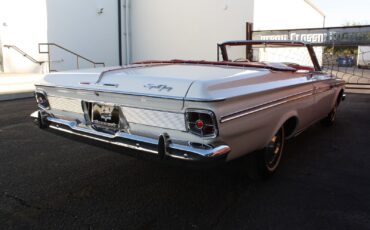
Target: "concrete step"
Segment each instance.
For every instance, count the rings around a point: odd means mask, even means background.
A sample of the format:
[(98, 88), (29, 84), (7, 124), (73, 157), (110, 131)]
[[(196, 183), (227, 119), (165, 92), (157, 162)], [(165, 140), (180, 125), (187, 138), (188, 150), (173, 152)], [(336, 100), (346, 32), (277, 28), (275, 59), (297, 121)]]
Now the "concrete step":
[(370, 94), (370, 84), (351, 84), (347, 83), (346, 86), (345, 92), (350, 93), (369, 94)]
[(44, 74), (28, 74), (20, 73), (22, 74), (12, 73), (1, 73), (0, 76), (0, 101), (18, 99), (22, 98), (33, 97), (33, 93), (35, 89), (35, 88), (34, 84), (42, 79), (43, 75)]

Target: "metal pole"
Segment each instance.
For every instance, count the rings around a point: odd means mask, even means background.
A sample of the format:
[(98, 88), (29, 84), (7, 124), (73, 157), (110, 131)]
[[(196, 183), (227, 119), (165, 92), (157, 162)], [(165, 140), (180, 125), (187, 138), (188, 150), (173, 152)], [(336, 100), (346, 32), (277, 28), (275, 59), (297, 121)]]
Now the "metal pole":
[[(252, 34), (253, 32), (253, 23), (247, 22), (246, 25), (246, 40), (252, 40), (253, 38)], [(249, 45), (247, 45), (246, 48), (246, 57), (248, 60), (252, 60), (253, 58), (252, 47)]]
[(47, 49), (48, 57), (48, 71), (50, 72), (51, 71), (51, 67), (50, 52), (50, 45), (49, 44), (47, 45), (48, 51)]
[(219, 44), (217, 44), (217, 61), (219, 61), (219, 48), (220, 50)]
[(323, 28), (325, 28), (326, 16), (324, 14), (323, 19)]
[(1, 33), (0, 35), (0, 72), (3, 72), (4, 71), (3, 60), (2, 44), (1, 39)]
[(121, 9), (122, 5), (121, 4), (121, 0), (118, 0), (118, 42), (119, 58), (119, 65), (122, 66), (122, 18)]

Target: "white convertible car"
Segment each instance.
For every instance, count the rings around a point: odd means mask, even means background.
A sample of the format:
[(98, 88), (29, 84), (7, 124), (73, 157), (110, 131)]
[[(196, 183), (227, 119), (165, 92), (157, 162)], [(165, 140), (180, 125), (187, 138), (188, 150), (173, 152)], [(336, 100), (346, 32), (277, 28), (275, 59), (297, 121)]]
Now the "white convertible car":
[(155, 155), (160, 159), (179, 159), (189, 161), (230, 161), (252, 152), (256, 153), (261, 174), (268, 177), (276, 170), (281, 158), (285, 139), (295, 136), (314, 123), (320, 120), (329, 125), (333, 123), (338, 105), (344, 97), (344, 81), (322, 72), (312, 47), (306, 43), (286, 41), (230, 41), (218, 45), (219, 53), (223, 60), (217, 62), (176, 60), (166, 61), (149, 61), (116, 68), (93, 69), (51, 73), (45, 76), (42, 82), (37, 84), (35, 94), (39, 109), (32, 116), (40, 128), (79, 136), (114, 145), (137, 150), (142, 154), (146, 153)]

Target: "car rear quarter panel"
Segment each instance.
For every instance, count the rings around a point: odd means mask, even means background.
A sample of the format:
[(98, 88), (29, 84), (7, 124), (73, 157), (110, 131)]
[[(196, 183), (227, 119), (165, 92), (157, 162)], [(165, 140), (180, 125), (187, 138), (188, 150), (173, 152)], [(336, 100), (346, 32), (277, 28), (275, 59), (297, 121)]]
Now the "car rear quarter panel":
[[(293, 117), (297, 118), (297, 125), (295, 129), (296, 131), (310, 123), (311, 120), (312, 106), (314, 99), (312, 94), (295, 100), (284, 100), (293, 95), (298, 95), (303, 92), (312, 92), (312, 84), (308, 82), (307, 83), (299, 85), (276, 89), (253, 94), (239, 96), (217, 102), (207, 103), (185, 102), (185, 107), (190, 108), (195, 107), (215, 111), (218, 122), (219, 134), (218, 140), (226, 143), (232, 148), (227, 160), (231, 160), (259, 149), (264, 148), (272, 137), (277, 131), (289, 118)], [(274, 101), (283, 103), (272, 106), (272, 107), (227, 121), (221, 121), (224, 117), (242, 110), (247, 110), (268, 102)]]

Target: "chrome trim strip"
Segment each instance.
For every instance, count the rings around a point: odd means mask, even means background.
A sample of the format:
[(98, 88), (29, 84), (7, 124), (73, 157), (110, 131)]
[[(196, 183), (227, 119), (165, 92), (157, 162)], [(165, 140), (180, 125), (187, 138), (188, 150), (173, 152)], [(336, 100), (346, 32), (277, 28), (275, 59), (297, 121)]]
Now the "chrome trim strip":
[(122, 70), (137, 68), (146, 67), (157, 66), (166, 65), (170, 65), (166, 63), (166, 64), (151, 63), (149, 64), (144, 64), (138, 65), (136, 64), (118, 67), (119, 68), (114, 68), (107, 70), (104, 71), (100, 73), (99, 77), (95, 84), (97, 84), (101, 82), (104, 77), (104, 75), (110, 72), (112, 72)]
[(331, 86), (326, 86), (324, 87), (315, 88), (314, 90), (314, 93), (317, 94), (326, 92), (331, 90), (334, 88)]
[[(159, 140), (122, 132), (118, 132), (114, 135), (97, 131), (89, 128), (79, 127), (77, 122), (73, 121), (68, 121), (51, 117), (44, 117), (50, 123), (49, 127), (56, 130), (67, 133), (76, 135), (111, 144), (128, 148), (150, 153), (158, 155), (158, 148)], [(203, 160), (217, 158), (227, 154), (232, 150), (229, 146), (221, 144), (213, 148), (208, 149), (194, 148), (196, 147), (172, 143), (167, 146), (167, 156), (174, 158), (185, 160)], [(34, 113), (33, 112), (32, 117), (39, 116)], [(65, 128), (59, 126), (65, 126)], [(143, 145), (147, 147), (142, 147)]]
[[(171, 149), (194, 154), (199, 155), (199, 154), (203, 157), (210, 158), (220, 156), (226, 154), (231, 151), (230, 147), (226, 145), (221, 145), (217, 147), (210, 149), (198, 149), (187, 146), (176, 144), (171, 144), (173, 143), (169, 144), (169, 148)], [(182, 156), (180, 155), (170, 154), (169, 156), (173, 158), (184, 160), (194, 160), (190, 157)], [(170, 151), (169, 153), (171, 153), (171, 150)]]
[(336, 84), (335, 82), (335, 87), (340, 86), (344, 86), (347, 84), (344, 82), (337, 82)]
[(209, 99), (197, 98), (187, 97), (183, 99), (186, 101), (201, 102), (217, 102), (224, 101), (227, 99), (225, 98), (219, 98)]
[(104, 89), (105, 90), (99, 89), (93, 89), (78, 87), (63, 86), (53, 85), (34, 85), (37, 87), (44, 87), (57, 88), (61, 88), (71, 90), (78, 90), (95, 92), (110, 93), (123, 94), (131, 96), (139, 96), (154, 97), (168, 99), (178, 100), (182, 100), (184, 99), (183, 97), (171, 96), (158, 95), (148, 94), (139, 93), (124, 91), (119, 91)]
[(95, 140), (97, 140), (103, 142), (120, 146), (137, 150), (147, 152), (154, 154), (157, 154), (157, 152), (152, 150), (136, 146), (134, 146), (126, 144), (120, 142), (110, 141), (104, 139), (91, 136), (78, 133), (71, 131), (70, 130), (51, 125), (49, 127), (56, 130), (61, 131), (72, 134)]
[(274, 100), (258, 105), (239, 111), (222, 117), (221, 116), (220, 123), (222, 123), (236, 119), (242, 117), (255, 113), (268, 109), (272, 108), (279, 105), (283, 104), (303, 98), (309, 96), (313, 95), (313, 89), (305, 91), (295, 94)]
[(107, 93), (122, 94), (132, 96), (152, 97), (157, 98), (175, 100), (201, 102), (214, 102), (226, 100), (225, 98), (219, 98), (209, 99), (186, 97), (172, 96), (160, 95), (148, 94), (132, 92), (125, 91), (121, 91), (104, 89), (105, 90), (99, 89), (91, 89), (79, 87), (62, 86), (54, 85), (41, 85), (37, 84), (34, 86), (39, 87), (62, 88), (64, 89), (73, 90), (89, 91), (94, 92)]

